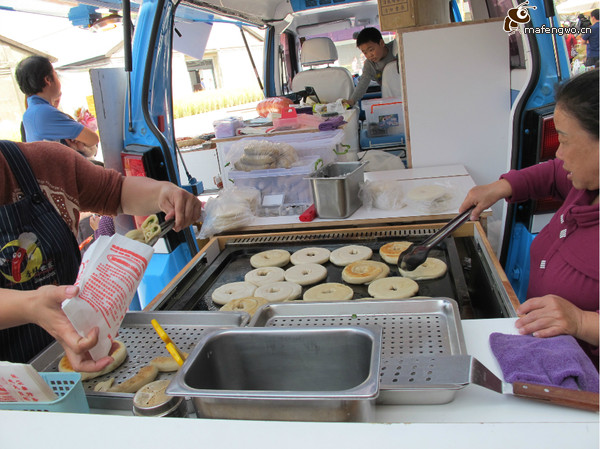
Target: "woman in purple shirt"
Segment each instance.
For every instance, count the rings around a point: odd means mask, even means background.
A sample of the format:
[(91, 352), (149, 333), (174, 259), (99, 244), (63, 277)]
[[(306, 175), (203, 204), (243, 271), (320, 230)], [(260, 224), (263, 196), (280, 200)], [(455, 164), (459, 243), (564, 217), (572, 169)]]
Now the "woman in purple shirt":
[(471, 189), (460, 208), (461, 212), (474, 204), (471, 220), (477, 220), (481, 212), (502, 198), (510, 202), (520, 202), (529, 199), (539, 199), (550, 195), (563, 201), (562, 206), (532, 242), (530, 253), (531, 268), (527, 300), (516, 310), (521, 317), (515, 322), (520, 333), (543, 337), (567, 334), (576, 337), (598, 366), (599, 324), (599, 116), (599, 78), (597, 68), (574, 78), (557, 88), (554, 120), (560, 143), (555, 159), (520, 170), (512, 170), (493, 183)]

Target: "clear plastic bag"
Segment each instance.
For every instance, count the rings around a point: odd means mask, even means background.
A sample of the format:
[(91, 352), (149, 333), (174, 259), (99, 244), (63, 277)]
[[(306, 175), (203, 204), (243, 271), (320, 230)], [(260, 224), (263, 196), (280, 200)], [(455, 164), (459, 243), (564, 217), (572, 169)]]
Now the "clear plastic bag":
[(199, 234), (199, 238), (209, 238), (219, 233), (229, 230), (240, 228), (248, 224), (252, 221), (254, 214), (251, 208), (251, 203), (240, 194), (238, 189), (228, 189), (221, 192), (218, 197), (209, 199), (206, 204), (204, 210), (203, 224)]
[(386, 210), (393, 210), (402, 208), (406, 206), (403, 190), (400, 181), (392, 180), (394, 181), (374, 181), (376, 182), (367, 181), (360, 187), (359, 195), (364, 206), (368, 209), (374, 208)]
[(456, 209), (459, 205), (459, 201), (463, 199), (465, 195), (454, 186), (449, 183), (443, 182), (435, 182), (433, 183), (425, 183), (415, 187), (406, 192), (406, 196), (407, 204), (419, 211), (430, 213), (439, 213)]

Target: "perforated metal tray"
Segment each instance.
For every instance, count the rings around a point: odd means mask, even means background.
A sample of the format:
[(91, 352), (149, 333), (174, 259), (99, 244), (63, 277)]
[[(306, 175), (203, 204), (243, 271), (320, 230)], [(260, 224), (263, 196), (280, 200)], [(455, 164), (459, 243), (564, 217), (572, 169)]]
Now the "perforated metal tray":
[[(169, 356), (168, 351), (151, 324), (151, 319), (156, 319), (179, 349), (184, 352), (191, 353), (196, 344), (204, 333), (213, 329), (227, 327), (244, 327), (249, 321), (250, 317), (247, 313), (229, 312), (209, 312), (205, 311), (193, 312), (133, 312), (127, 313), (121, 325), (117, 338), (127, 345), (128, 356), (124, 363), (114, 371), (103, 376), (83, 382), (83, 385), (90, 407), (98, 409), (131, 410), (133, 394), (119, 393), (105, 393), (95, 392), (94, 388), (97, 383), (115, 377), (115, 384), (120, 383), (133, 376), (153, 359), (159, 356)], [(58, 343), (54, 343), (34, 359), (31, 363), (38, 371), (51, 372), (58, 371), (58, 364), (64, 353), (63, 349)], [(157, 380), (164, 379), (170, 379), (176, 373), (159, 373)]]
[(416, 386), (411, 383), (410, 377), (391, 377), (388, 373), (396, 368), (403, 356), (423, 356), (446, 355), (458, 355), (467, 353), (459, 316), (457, 302), (448, 298), (432, 298), (394, 301), (355, 301), (340, 303), (284, 303), (264, 305), (255, 315), (249, 325), (258, 327), (339, 326), (354, 325), (368, 327), (376, 326), (382, 329), (380, 385), (379, 404), (440, 404), (450, 402), (464, 385), (438, 385)]

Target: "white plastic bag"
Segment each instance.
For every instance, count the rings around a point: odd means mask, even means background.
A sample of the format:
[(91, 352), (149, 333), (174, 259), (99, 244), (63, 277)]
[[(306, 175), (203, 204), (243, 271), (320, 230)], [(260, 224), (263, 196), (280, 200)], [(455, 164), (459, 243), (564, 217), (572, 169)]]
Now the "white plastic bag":
[(427, 213), (439, 213), (456, 209), (460, 205), (459, 201), (463, 199), (465, 195), (449, 183), (441, 181), (439, 182), (433, 182), (423, 183), (408, 190), (406, 194), (407, 204), (417, 210)]
[(370, 150), (359, 160), (369, 162), (365, 169), (365, 172), (380, 171), (388, 170), (405, 169), (404, 163), (402, 161), (399, 157), (381, 150)]
[(367, 181), (362, 185), (359, 194), (363, 204), (367, 209), (374, 208), (386, 210), (394, 210), (402, 208), (406, 206), (401, 182), (396, 180), (390, 181), (374, 181), (376, 182)]
[(221, 192), (218, 197), (209, 199), (206, 204), (204, 210), (204, 218), (202, 227), (199, 236), (201, 238), (209, 238), (216, 234), (226, 231), (242, 227), (250, 223), (254, 216), (249, 201), (240, 195), (236, 189), (228, 189)]

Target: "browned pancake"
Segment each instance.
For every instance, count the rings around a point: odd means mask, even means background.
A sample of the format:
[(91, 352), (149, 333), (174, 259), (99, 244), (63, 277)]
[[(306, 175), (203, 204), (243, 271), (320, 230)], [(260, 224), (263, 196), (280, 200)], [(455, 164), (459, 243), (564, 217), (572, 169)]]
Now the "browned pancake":
[[(125, 360), (127, 356), (127, 350), (125, 344), (118, 340), (113, 340), (119, 345), (109, 354), (114, 360), (110, 364), (101, 371), (91, 372), (81, 372), (82, 381), (93, 379), (108, 373), (119, 367)], [(57, 369), (61, 372), (74, 372), (74, 370), (66, 355), (61, 358)]]

